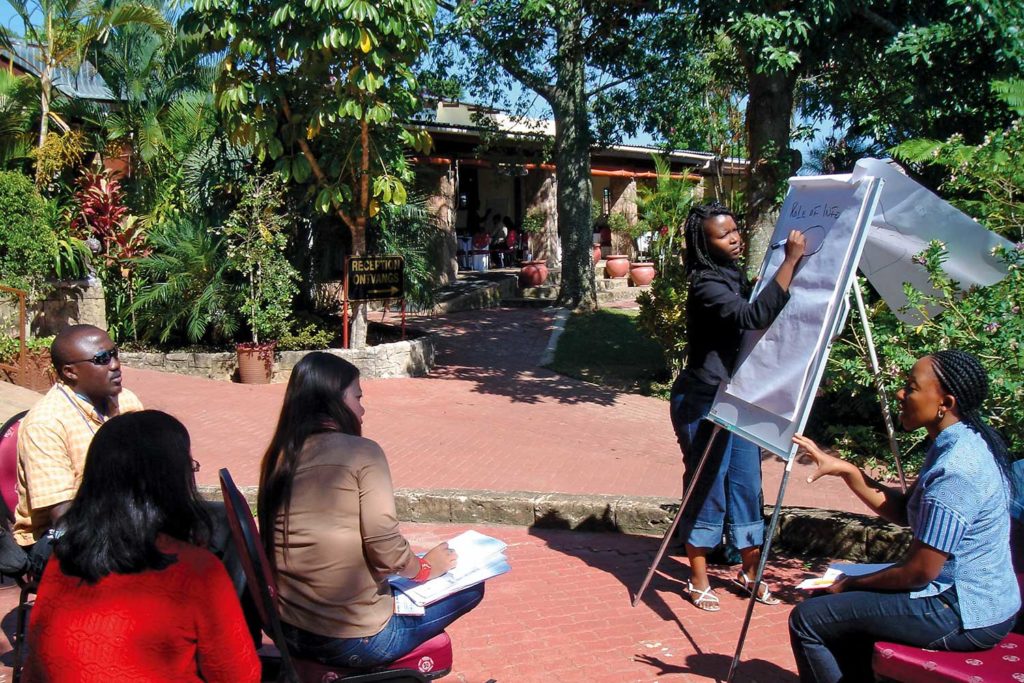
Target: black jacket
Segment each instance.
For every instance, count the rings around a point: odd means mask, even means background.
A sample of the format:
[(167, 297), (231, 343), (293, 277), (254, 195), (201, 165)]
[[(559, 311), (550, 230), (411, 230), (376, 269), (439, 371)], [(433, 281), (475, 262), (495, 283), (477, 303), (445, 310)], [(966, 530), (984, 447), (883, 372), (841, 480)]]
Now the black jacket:
[(730, 377), (734, 369), (744, 331), (768, 328), (789, 300), (789, 293), (783, 290), (773, 278), (753, 302), (748, 302), (742, 291), (742, 274), (736, 267), (724, 267), (703, 270), (692, 279), (689, 288), (686, 317), (687, 321), (688, 351), (686, 370), (695, 378), (707, 384), (716, 385)]

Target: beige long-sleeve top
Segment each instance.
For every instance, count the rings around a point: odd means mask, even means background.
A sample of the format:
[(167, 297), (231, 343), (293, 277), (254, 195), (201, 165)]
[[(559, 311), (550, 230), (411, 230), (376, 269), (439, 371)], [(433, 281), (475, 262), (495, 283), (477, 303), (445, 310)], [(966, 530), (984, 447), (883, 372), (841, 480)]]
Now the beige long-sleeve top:
[(393, 614), (394, 604), (386, 576), (407, 567), (413, 552), (399, 530), (390, 471), (383, 450), (369, 439), (332, 432), (311, 436), (304, 445), (294, 478), (290, 509), (288, 543), (284, 543), (284, 514), (279, 514), (274, 527), (280, 608), (283, 621), (313, 633), (342, 638), (371, 636), (381, 631)]

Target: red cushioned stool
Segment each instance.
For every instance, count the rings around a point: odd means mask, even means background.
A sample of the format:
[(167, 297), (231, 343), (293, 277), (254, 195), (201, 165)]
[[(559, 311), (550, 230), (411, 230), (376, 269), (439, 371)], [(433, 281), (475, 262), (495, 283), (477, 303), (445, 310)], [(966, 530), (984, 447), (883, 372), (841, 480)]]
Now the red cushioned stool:
[(957, 652), (928, 650), (911, 646), (884, 642), (875, 644), (872, 665), (877, 678), (905, 683), (935, 683), (944, 681), (970, 683), (1024, 683), (1024, 635), (1012, 633), (993, 649), (977, 652)]
[[(876, 678), (904, 683), (935, 683), (945, 681), (971, 683), (1024, 683), (1024, 634), (1020, 633), (1021, 621), (1003, 641), (990, 650), (971, 652), (936, 651), (888, 642), (875, 643), (872, 665)], [(1011, 543), (1011, 553), (1015, 566), (1021, 566), (1018, 562), (1023, 549), (1018, 543)], [(1018, 586), (1024, 598), (1024, 574), (1017, 573)]]

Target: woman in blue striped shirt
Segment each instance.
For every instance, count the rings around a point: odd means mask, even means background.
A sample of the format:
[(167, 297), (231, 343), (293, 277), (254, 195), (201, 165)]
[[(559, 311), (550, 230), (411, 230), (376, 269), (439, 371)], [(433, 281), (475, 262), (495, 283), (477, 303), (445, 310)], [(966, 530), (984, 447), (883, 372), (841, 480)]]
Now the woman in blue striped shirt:
[(871, 647), (879, 639), (935, 649), (970, 651), (993, 647), (1009, 633), (1020, 605), (1020, 594), (1011, 564), (1009, 544), (1010, 496), (1009, 457), (1004, 439), (983, 421), (979, 412), (988, 391), (988, 375), (974, 355), (950, 349), (917, 360), (898, 395), (901, 423), (906, 430), (926, 429), (931, 444), (917, 482), (905, 493), (880, 485), (850, 463), (825, 454), (812, 440), (798, 434), (793, 440), (806, 451), (819, 467), (808, 482), (826, 475), (840, 476), (863, 502), (888, 521), (911, 526), (913, 543), (902, 561), (871, 575), (842, 578), (827, 590), (830, 595), (813, 598), (795, 607), (790, 618), (790, 634), (801, 682), (871, 681)]

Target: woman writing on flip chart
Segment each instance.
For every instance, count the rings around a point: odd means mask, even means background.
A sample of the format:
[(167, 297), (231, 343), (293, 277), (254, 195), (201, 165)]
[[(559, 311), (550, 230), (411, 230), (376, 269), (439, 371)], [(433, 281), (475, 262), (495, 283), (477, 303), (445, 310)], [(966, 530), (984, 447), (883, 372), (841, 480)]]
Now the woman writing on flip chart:
[(482, 583), (446, 597), (426, 607), (423, 616), (395, 615), (393, 593), (386, 576), (394, 573), (419, 582), (440, 576), (455, 566), (457, 558), (444, 542), (418, 558), (399, 530), (391, 477), (386, 457), (378, 444), (361, 436), (363, 410), (358, 369), (346, 360), (318, 351), (307, 355), (293, 368), (275, 433), (262, 461), (258, 502), (259, 525), (262, 539), (277, 576), (279, 604), (285, 637), (293, 654), (332, 666), (370, 668), (392, 662), (444, 631), (447, 626), (480, 603), (485, 589)]
[[(805, 246), (804, 235), (792, 230), (785, 245), (785, 259), (773, 278), (754, 301), (748, 301), (752, 286), (737, 265), (744, 248), (734, 215), (725, 207), (716, 203), (692, 208), (685, 224), (686, 264), (688, 279), (687, 328), (688, 343), (687, 366), (673, 384), (671, 399), (671, 419), (685, 462), (684, 488), (689, 485), (714, 428), (705, 420), (720, 382), (727, 380), (733, 372), (743, 332), (769, 327), (789, 299), (789, 287)], [(693, 604), (704, 611), (719, 611), (719, 600), (708, 581), (706, 553), (721, 542), (727, 509), (729, 514), (728, 539), (741, 551), (742, 567), (735, 582), (745, 591), (752, 591), (764, 533), (762, 510), (760, 452), (756, 445), (725, 431), (719, 433), (682, 519), (682, 531), (692, 575), (686, 589)], [(764, 583), (756, 588), (758, 600), (767, 604), (778, 603)]]
[(830, 595), (812, 598), (797, 606), (790, 616), (790, 636), (802, 683), (872, 680), (871, 651), (875, 641), (888, 640), (931, 649), (974, 651), (993, 647), (1009, 633), (1020, 605), (1020, 594), (1011, 563), (1009, 539), (1011, 489), (1009, 457), (1004, 439), (981, 419), (980, 409), (988, 391), (988, 376), (977, 358), (960, 350), (944, 350), (919, 359), (914, 365), (903, 388), (897, 393), (902, 427), (909, 431), (924, 428), (931, 443), (918, 479), (906, 493), (875, 483), (853, 464), (825, 454), (813, 441), (799, 434), (792, 440), (806, 450), (818, 468), (809, 481), (828, 475), (839, 476), (861, 500), (886, 520), (912, 527), (913, 542), (901, 562), (871, 575), (844, 577), (826, 589)]

